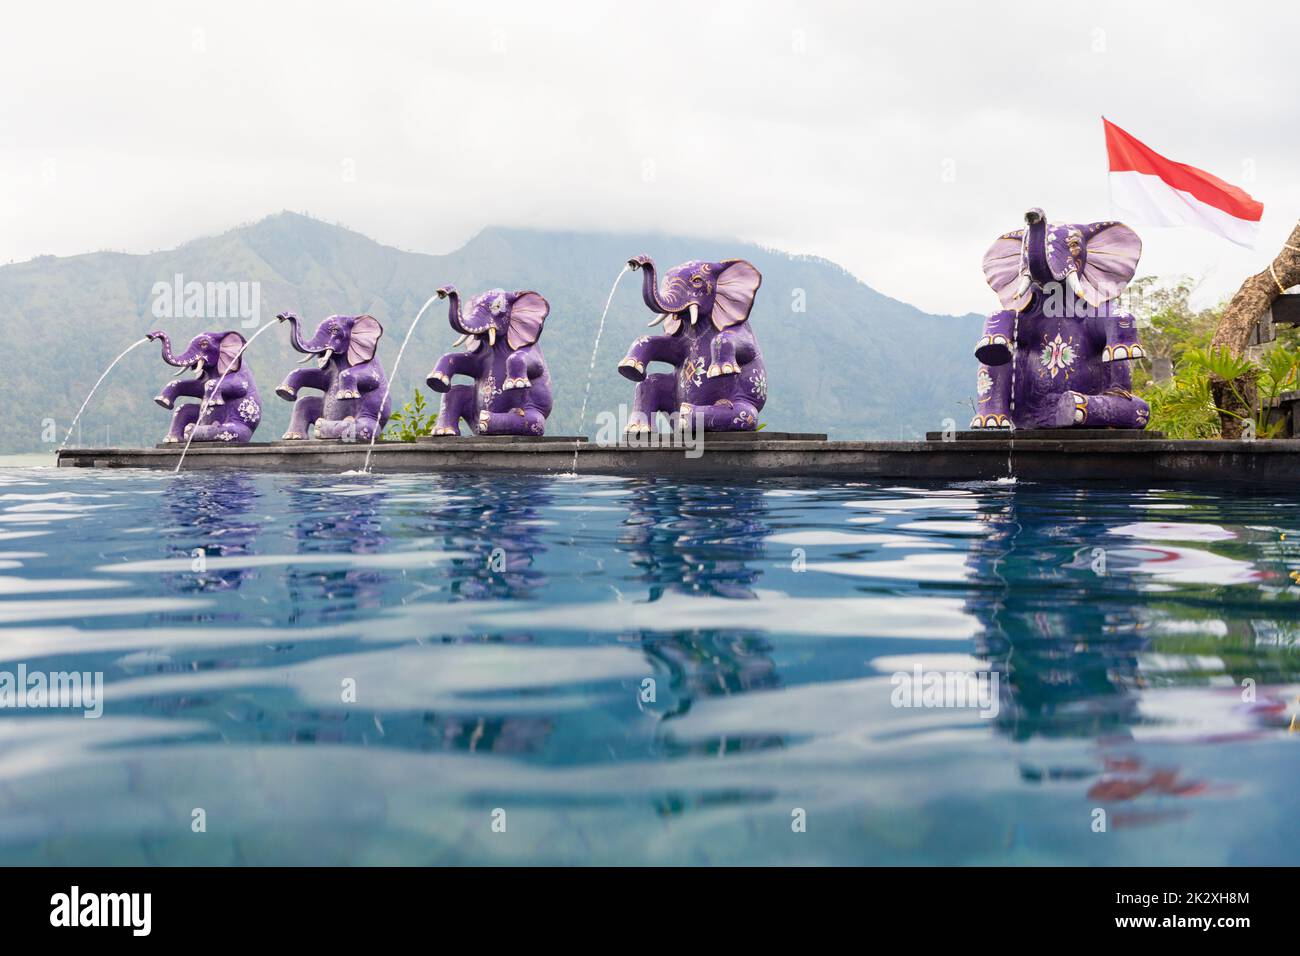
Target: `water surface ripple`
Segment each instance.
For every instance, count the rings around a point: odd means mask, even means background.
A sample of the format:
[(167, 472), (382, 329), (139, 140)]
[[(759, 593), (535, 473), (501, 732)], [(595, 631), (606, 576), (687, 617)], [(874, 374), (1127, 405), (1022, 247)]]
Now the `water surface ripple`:
[[(72, 864), (458, 863), (1290, 864), (1297, 841), (1300, 516), (1292, 495), (1216, 488), (1147, 490), (984, 484), (926, 486), (769, 480), (750, 484), (496, 476), (290, 476), (0, 470), (0, 673), (102, 672), (103, 717), (68, 708), (0, 708), (0, 862)], [(991, 707), (955, 706), (953, 677), (996, 690)], [(946, 678), (950, 695), (927, 699), (916, 676)]]

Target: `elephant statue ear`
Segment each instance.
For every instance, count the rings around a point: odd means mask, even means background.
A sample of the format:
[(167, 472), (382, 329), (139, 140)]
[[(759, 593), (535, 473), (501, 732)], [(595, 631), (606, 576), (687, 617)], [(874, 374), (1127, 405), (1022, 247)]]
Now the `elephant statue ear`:
[(724, 267), (716, 281), (712, 320), (716, 328), (720, 331), (743, 322), (748, 318), (758, 289), (762, 280), (761, 274), (752, 264), (744, 260), (730, 260), (723, 263)]
[(1134, 276), (1142, 249), (1141, 240), (1133, 230), (1120, 222), (1103, 222), (1087, 225), (1083, 230), (1086, 253), (1084, 265), (1079, 277), (1083, 297), (1091, 306), (1099, 306), (1119, 295)]
[(988, 283), (999, 299), (1004, 308), (1020, 311), (1028, 304), (1032, 296), (1028, 283), (1024, 282), (1025, 275), (1023, 254), (1024, 230), (1017, 230), (1000, 236), (988, 249), (983, 260), (983, 269)]
[(242, 358), (241, 351), (247, 342), (239, 333), (231, 331), (226, 333), (220, 340), (218, 351), (217, 372), (223, 375), (229, 372), (238, 372), (242, 364)]
[(384, 332), (382, 326), (373, 316), (364, 315), (357, 318), (352, 327), (347, 355), (348, 361), (352, 366), (373, 360), (377, 349), (378, 342)]
[(536, 342), (541, 333), (543, 325), (549, 313), (549, 302), (538, 293), (529, 291), (521, 294), (516, 298), (511, 308), (507, 331), (507, 340), (509, 345), (513, 350), (523, 348)]

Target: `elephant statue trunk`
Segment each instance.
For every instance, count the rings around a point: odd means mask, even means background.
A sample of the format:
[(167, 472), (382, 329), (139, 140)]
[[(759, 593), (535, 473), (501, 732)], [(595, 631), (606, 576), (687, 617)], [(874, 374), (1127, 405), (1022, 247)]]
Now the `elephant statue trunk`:
[[(181, 369), (153, 400), (159, 405), (174, 412), (165, 442), (195, 441), (248, 442), (260, 421), (260, 398), (250, 370), (243, 363), (242, 352), (247, 340), (237, 331), (217, 331), (202, 333), (194, 338), (183, 353), (174, 354), (168, 333), (157, 330), (148, 334), (148, 338), (160, 342), (162, 358), (167, 364)], [(184, 372), (192, 368), (197, 373), (192, 379), (180, 379)], [(176, 403), (182, 397), (199, 399), (196, 403)]]
[(1045, 217), (1041, 209), (1032, 209), (1024, 215), (1027, 228), (1025, 243), (1028, 272), (1032, 281), (1044, 285), (1053, 281), (1062, 281), (1065, 276), (1054, 274), (1049, 265), (1047, 250), (1047, 233)]
[(203, 372), (202, 361), (193, 345), (177, 357), (173, 352), (169, 336), (164, 332), (158, 331), (151, 334), (154, 339), (161, 342), (161, 352), (163, 360), (168, 364), (182, 370), (177, 373), (177, 377), (186, 371), (192, 369), (199, 373)]
[(669, 283), (666, 296), (661, 296), (655, 264), (648, 256), (639, 256), (628, 260), (628, 266), (635, 271), (639, 269), (643, 272), (642, 297), (648, 308), (661, 315), (672, 315), (684, 309), (687, 304), (681, 294), (685, 288), (678, 283)]
[(333, 351), (330, 347), (329, 337), (324, 326), (320, 327), (310, 341), (302, 341), (299, 321), (295, 315), (289, 313), (284, 320), (289, 324), (291, 346), (305, 357), (299, 364), (305, 364), (313, 358), (317, 359), (318, 367), (323, 368), (327, 367), (332, 357)]
[(450, 326), (457, 334), (462, 336), (462, 343), (464, 338), (472, 334), (465, 326), (462, 320), (461, 313), (460, 296), (455, 286), (445, 286), (435, 291), (438, 298), (448, 300), (448, 318)]

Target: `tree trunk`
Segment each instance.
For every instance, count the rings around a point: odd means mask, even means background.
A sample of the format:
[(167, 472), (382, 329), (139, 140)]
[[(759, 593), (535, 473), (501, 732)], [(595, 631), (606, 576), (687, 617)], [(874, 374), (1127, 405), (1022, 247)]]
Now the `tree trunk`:
[[(1251, 333), (1259, 319), (1285, 289), (1300, 283), (1300, 223), (1298, 223), (1284, 246), (1267, 269), (1246, 279), (1227, 305), (1211, 342), (1211, 349), (1227, 348), (1234, 357), (1245, 353)], [(1237, 388), (1246, 402), (1241, 401), (1224, 382), (1215, 378), (1211, 383), (1215, 403), (1221, 410), (1221, 433), (1223, 438), (1239, 438), (1243, 430), (1243, 418), (1253, 418), (1256, 393), (1254, 380), (1251, 376), (1249, 381), (1238, 381)]]

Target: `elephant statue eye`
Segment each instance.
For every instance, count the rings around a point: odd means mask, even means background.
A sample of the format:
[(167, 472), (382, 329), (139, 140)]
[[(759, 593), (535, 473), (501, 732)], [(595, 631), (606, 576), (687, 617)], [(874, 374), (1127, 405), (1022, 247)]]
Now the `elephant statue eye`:
[(339, 332), (339, 327), (336, 325), (330, 325), (329, 331), (331, 335), (337, 335)]

